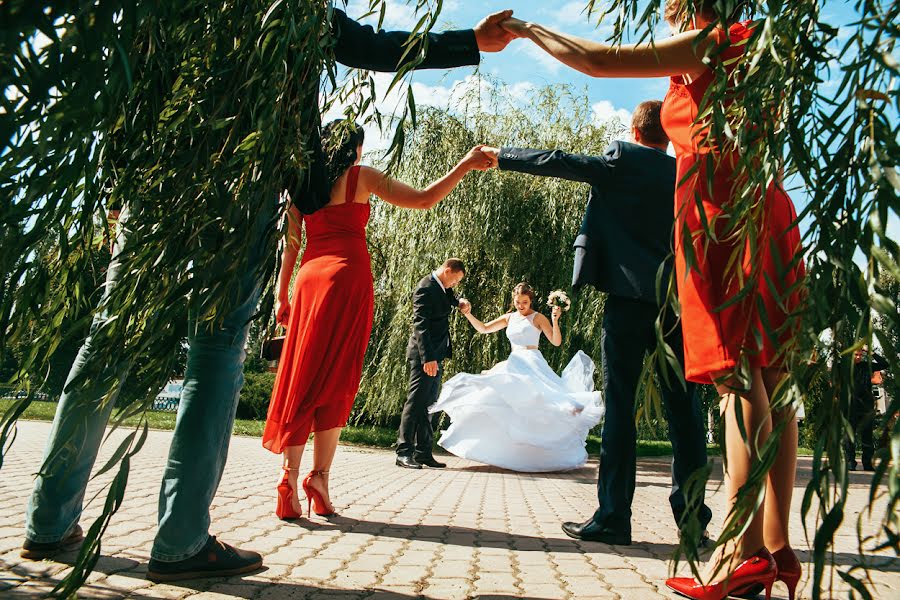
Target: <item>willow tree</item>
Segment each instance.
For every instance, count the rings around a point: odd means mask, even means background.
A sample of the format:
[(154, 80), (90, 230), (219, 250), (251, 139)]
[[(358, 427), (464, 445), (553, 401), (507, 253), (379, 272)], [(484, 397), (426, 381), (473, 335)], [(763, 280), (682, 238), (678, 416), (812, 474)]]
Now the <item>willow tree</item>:
[[(113, 352), (148, 356), (137, 375), (146, 393), (130, 398), (123, 414), (145, 410), (150, 393), (166, 379), (179, 334), (172, 321), (188, 307), (213, 320), (220, 314), (234, 271), (247, 251), (245, 231), (262, 202), (282, 192), (283, 182), (306, 168), (306, 139), (316, 116), (315, 100), (322, 70), (333, 66), (323, 0), (237, 0), (168, 2), (11, 0), (0, 4), (0, 69), (5, 93), (0, 99), (0, 241), (0, 323), (3, 346), (27, 339), (31, 348), (25, 367), (48, 359), (60, 343), (54, 326), (76, 306), (97, 301), (78, 286), (62, 287), (102, 249), (92, 243), (108, 209), (126, 201), (135, 210), (133, 244), (123, 258), (131, 284), (117, 287), (104, 307), (117, 317), (101, 341)], [(773, 401), (780, 406), (802, 399), (815, 380), (826, 379), (832, 392), (815, 415), (816, 441), (813, 475), (803, 500), (803, 512), (818, 511), (812, 539), (815, 599), (832, 583), (825, 575), (835, 532), (843, 520), (850, 482), (841, 453), (841, 438), (852, 434), (847, 419), (855, 348), (877, 339), (894, 369), (900, 364), (891, 336), (900, 328), (897, 305), (878, 284), (882, 271), (900, 277), (900, 248), (888, 235), (887, 222), (898, 213), (898, 64), (895, 58), (900, 2), (875, 0), (855, 1), (857, 21), (839, 28), (825, 16), (827, 3), (813, 0), (752, 0), (758, 25), (747, 49), (747, 82), (735, 100), (719, 70), (705, 101), (712, 139), (741, 156), (741, 184), (730, 212), (736, 241), (754, 242), (759, 191), (784, 174), (802, 181), (810, 197), (804, 211), (809, 298), (791, 358), (795, 367)], [(900, 554), (900, 425), (885, 431), (891, 445), (880, 453), (869, 502), (888, 495), (877, 537), (859, 539), (860, 550), (884, 547)], [(607, 0), (599, 11), (594, 0), (585, 0), (586, 17), (615, 22), (615, 40), (629, 30), (650, 39), (660, 21), (662, 0)], [(98, 536), (125, 493), (129, 460), (143, 438), (136, 434), (115, 454), (119, 465), (102, 518), (92, 529), (66, 590), (73, 591), (99, 554)], [(471, 220), (508, 233), (501, 241), (511, 247), (530, 234), (541, 244), (569, 226), (561, 220), (538, 232), (482, 198)], [(509, 264), (505, 281), (468, 281), (486, 291), (475, 306), (499, 309), (506, 284), (528, 274)], [(838, 571), (861, 597), (871, 597), (864, 553), (858, 563)], [(0, 442), (5, 450), (27, 398), (3, 415)], [(351, 79), (353, 113), (368, 106), (368, 79)], [(813, 360), (822, 331), (833, 330), (833, 361)], [(116, 378), (100, 369), (88, 373), (92, 383), (111, 390)], [(491, 265), (495, 252), (470, 253), (459, 251), (471, 264)], [(56, 261), (37, 260), (37, 249), (51, 245), (59, 249)], [(773, 455), (770, 444), (753, 478), (759, 483)], [(756, 498), (746, 494), (737, 505), (744, 514), (756, 508)], [(558, 280), (538, 271), (534, 283), (553, 288)], [(894, 398), (885, 423), (896, 421), (900, 399)], [(474, 231), (461, 213), (441, 213)], [(416, 0), (417, 8), (440, 8), (440, 1)], [(729, 516), (729, 532), (735, 535), (741, 514)], [(376, 265), (401, 258), (376, 255)], [(470, 124), (474, 143), (482, 131)], [(383, 0), (369, 0), (374, 9), (385, 6)], [(379, 324), (394, 317), (382, 310)]]
[[(13, 345), (29, 348), (12, 383), (38, 386), (27, 375), (41, 372), (62, 342), (59, 323), (103, 311), (111, 316), (94, 334), (94, 343), (133, 367), (128, 388), (135, 393), (122, 399), (116, 425), (129, 415), (145, 415), (152, 397), (169, 376), (183, 333), (184, 315), (190, 310), (201, 322), (220, 319), (236, 285), (238, 272), (250, 250), (246, 239), (254, 217), (304, 171), (308, 163), (308, 142), (318, 126), (320, 89), (324, 82), (332, 97), (354, 93), (349, 115), (370, 103), (371, 79), (359, 74), (334, 89), (333, 33), (326, 18), (330, 3), (323, 0), (241, 0), (158, 2), (126, 0), (16, 1), (0, 2), (0, 72), (5, 92), (0, 98), (0, 325), (0, 354)], [(67, 595), (77, 589), (100, 555), (100, 536), (124, 497), (130, 461), (145, 439), (146, 421), (115, 450), (113, 458), (101, 471), (116, 469), (101, 516), (90, 528), (75, 568), (58, 590)], [(125, 278), (100, 301), (100, 290), (85, 289), (76, 277), (97, 259), (108, 259), (108, 245), (95, 242), (107, 236), (107, 213), (125, 206), (130, 210), (129, 237), (120, 257)], [(78, 384), (111, 403), (121, 382), (120, 371), (91, 360)], [(27, 397), (6, 410), (0, 422), (0, 445), (5, 453), (14, 437), (15, 423), (30, 401)], [(429, 30), (438, 11), (426, 12), (413, 34)], [(267, 243), (275, 259), (276, 227)], [(369, 9), (383, 11), (383, 0), (370, 0)]]
[[(865, 0), (853, 2), (856, 21), (836, 24), (826, 11), (830, 3), (811, 0), (784, 1), (750, 1), (756, 26), (749, 40), (739, 81), (728, 81), (724, 67), (718, 66), (697, 118), (710, 128), (707, 141), (739, 157), (737, 184), (729, 210), (730, 220), (724, 232), (739, 248), (759, 245), (760, 192), (782, 177), (800, 182), (808, 200), (798, 219), (807, 224), (804, 242), (809, 297), (799, 321), (800, 330), (784, 358), (792, 366), (788, 379), (771, 400), (774, 407), (802, 401), (816, 382), (826, 381), (829, 392), (811, 418), (816, 433), (812, 477), (802, 501), (803, 518), (814, 511), (816, 530), (810, 532), (814, 566), (811, 595), (817, 599), (833, 584), (825, 569), (832, 557), (834, 534), (843, 521), (850, 480), (841, 450), (842, 438), (854, 435), (847, 418), (852, 388), (853, 352), (877, 340), (894, 370), (900, 363), (894, 341), (900, 322), (897, 305), (878, 280), (882, 272), (900, 276), (900, 248), (888, 232), (888, 222), (898, 217), (900, 147), (897, 140), (900, 70), (896, 57), (900, 3)], [(896, 423), (900, 399), (894, 398), (885, 420), (888, 447), (880, 451), (869, 498), (871, 510), (877, 501), (886, 500), (883, 513), (864, 512), (859, 518), (876, 520), (879, 534), (871, 538), (859, 537), (859, 561), (838, 570), (840, 576), (860, 597), (871, 598), (866, 550), (888, 549), (900, 555), (900, 427)], [(613, 39), (621, 40), (628, 31), (636, 31), (638, 39), (651, 39), (660, 21), (664, 0), (608, 0), (601, 9), (593, 0), (586, 3), (587, 14), (605, 22), (614, 21)], [(725, 537), (737, 535), (757, 503), (756, 492), (774, 458), (775, 442), (762, 447), (760, 460), (727, 523)], [(737, 0), (718, 0), (719, 14), (731, 14)], [(834, 343), (823, 350), (820, 340), (828, 330)], [(753, 293), (753, 282), (749, 280), (737, 296)], [(740, 277), (740, 260), (725, 277)], [(756, 257), (749, 270), (757, 271)]]

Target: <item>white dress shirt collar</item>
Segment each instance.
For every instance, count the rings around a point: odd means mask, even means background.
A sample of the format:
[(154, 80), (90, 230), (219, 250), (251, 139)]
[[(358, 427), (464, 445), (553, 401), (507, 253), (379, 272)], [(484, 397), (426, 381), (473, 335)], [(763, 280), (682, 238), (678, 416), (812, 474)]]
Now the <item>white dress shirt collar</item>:
[(442, 291), (446, 292), (446, 289), (439, 276), (437, 271), (433, 271), (432, 273), (432, 277), (437, 281), (442, 290)]

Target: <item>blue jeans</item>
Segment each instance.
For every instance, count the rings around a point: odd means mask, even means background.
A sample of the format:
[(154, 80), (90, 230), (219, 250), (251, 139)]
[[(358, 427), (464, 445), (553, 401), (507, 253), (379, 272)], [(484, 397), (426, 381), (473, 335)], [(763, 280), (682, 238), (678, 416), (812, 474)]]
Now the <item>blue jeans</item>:
[[(174, 433), (160, 491), (158, 513), (159, 526), (151, 554), (154, 559), (166, 562), (180, 561), (197, 554), (209, 540), (209, 509), (223, 473), (240, 391), (244, 381), (243, 366), (250, 321), (255, 312), (264, 282), (265, 264), (271, 253), (268, 248), (275, 226), (276, 206), (274, 198), (257, 216), (250, 233), (252, 248), (247, 264), (239, 270), (240, 281), (226, 317), (215, 327), (200, 323), (192, 314), (189, 325), (189, 346), (183, 390), (179, 405)], [(94, 333), (108, 321), (108, 314), (100, 313), (95, 317), (90, 334), (79, 351), (70, 371), (53, 423), (42, 466), (28, 504), (26, 519), (26, 538), (38, 542), (60, 541), (77, 524), (82, 512), (85, 491), (115, 400), (115, 395), (127, 377), (130, 363), (94, 344)], [(118, 282), (120, 267), (117, 250), (127, 237), (127, 216), (123, 216), (117, 247), (107, 273), (107, 291)], [(104, 376), (91, 379), (109, 382), (87, 386), (78, 380), (89, 359), (102, 363)]]
[[(601, 434), (601, 452), (598, 482), (599, 507), (592, 518), (597, 524), (620, 533), (631, 533), (631, 507), (636, 484), (636, 444), (635, 399), (645, 354), (656, 346), (654, 324), (660, 309), (652, 303), (609, 295), (605, 306), (601, 336), (604, 389), (606, 412)], [(706, 440), (697, 386), (691, 382), (683, 389), (676, 374), (669, 372), (669, 387), (660, 373), (661, 397), (673, 453), (670, 505), (677, 524), (689, 513), (695, 513), (704, 530), (711, 518), (711, 511), (705, 504), (702, 490), (695, 498), (686, 498), (684, 491), (690, 475), (707, 464)], [(680, 325), (668, 318), (663, 331), (670, 331), (666, 339), (683, 368), (683, 341)]]

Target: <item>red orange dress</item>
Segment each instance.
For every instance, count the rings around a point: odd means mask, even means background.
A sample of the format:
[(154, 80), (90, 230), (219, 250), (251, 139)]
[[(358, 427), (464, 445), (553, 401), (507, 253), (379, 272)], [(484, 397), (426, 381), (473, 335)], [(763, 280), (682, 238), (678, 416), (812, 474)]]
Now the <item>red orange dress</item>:
[(341, 204), (327, 206), (304, 218), (307, 243), (294, 284), (290, 316), (262, 440), (265, 448), (280, 454), (285, 447), (305, 444), (311, 431), (322, 431), (346, 425), (360, 383), (364, 356), (372, 329), (374, 296), (370, 257), (366, 241), (366, 228), (370, 214), (370, 204), (353, 202), (360, 167), (352, 167), (348, 173), (346, 201)]
[[(711, 383), (713, 373), (733, 369), (743, 361), (750, 367), (776, 366), (782, 358), (779, 351), (790, 338), (796, 324), (795, 316), (801, 300), (804, 268), (800, 255), (802, 251), (794, 205), (779, 183), (771, 185), (767, 191), (757, 227), (760, 234), (754, 261), (752, 246), (747, 242), (740, 250), (739, 273), (756, 288), (742, 300), (722, 308), (743, 287), (729, 261), (737, 242), (721, 241), (725, 234), (728, 206), (735, 186), (734, 157), (715, 153), (700, 145), (701, 128), (694, 123), (704, 96), (715, 75), (708, 69), (702, 76), (686, 84), (682, 77), (673, 77), (662, 108), (662, 123), (674, 146), (677, 160), (677, 186), (675, 200), (675, 260), (678, 294), (682, 310), (686, 379), (702, 383)], [(739, 58), (751, 33), (748, 22), (732, 25), (727, 33), (730, 44), (718, 58), (730, 62), (729, 70), (741, 61), (728, 60)], [(690, 268), (685, 247), (686, 240), (691, 244), (695, 262)], [(704, 230), (704, 220), (717, 235), (714, 241)], [(709, 169), (714, 170), (712, 184), (708, 183)], [(750, 267), (754, 262), (762, 266), (754, 272)], [(726, 35), (719, 31), (720, 42)]]

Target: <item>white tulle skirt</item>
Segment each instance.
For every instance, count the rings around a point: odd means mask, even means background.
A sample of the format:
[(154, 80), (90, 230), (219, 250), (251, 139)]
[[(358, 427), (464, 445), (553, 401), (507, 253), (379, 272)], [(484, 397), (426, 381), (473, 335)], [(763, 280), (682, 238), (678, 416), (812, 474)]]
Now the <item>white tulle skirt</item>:
[(594, 362), (581, 350), (574, 356), (560, 376), (555, 373), (538, 350), (516, 349), (507, 360), (480, 374), (458, 373), (444, 384), (438, 401), (430, 408), (430, 412), (444, 411), (451, 419), (451, 426), (442, 432), (438, 444), (456, 456), (507, 469), (525, 472), (544, 472), (574, 469), (584, 465), (587, 459), (585, 443), (589, 430), (599, 422), (603, 413), (600, 393), (593, 390)]

